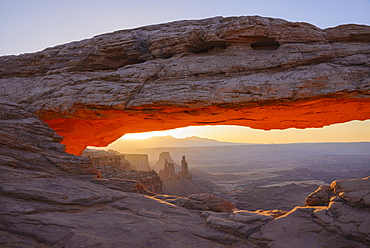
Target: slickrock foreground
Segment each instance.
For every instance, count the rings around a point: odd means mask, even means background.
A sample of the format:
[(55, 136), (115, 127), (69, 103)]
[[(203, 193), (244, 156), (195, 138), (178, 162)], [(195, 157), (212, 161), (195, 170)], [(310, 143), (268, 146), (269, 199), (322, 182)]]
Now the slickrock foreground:
[[(322, 30), (308, 24), (287, 22), (283, 20), (257, 17), (224, 18), (218, 17), (200, 21), (184, 21), (112, 33), (48, 49), (38, 53), (0, 57), (0, 246), (17, 247), (297, 247), (370, 247), (370, 177), (352, 180), (334, 181), (328, 190), (333, 192), (322, 194), (319, 189), (313, 196), (329, 206), (313, 206), (297, 207), (287, 213), (280, 211), (252, 211), (234, 209), (232, 203), (209, 194), (198, 194), (188, 197), (154, 195), (136, 181), (113, 179), (98, 179), (99, 174), (88, 159), (65, 153), (61, 135), (66, 138), (63, 142), (71, 153), (79, 154), (86, 145), (105, 145), (127, 132), (156, 130), (195, 124), (240, 124), (264, 129), (295, 127), (300, 128), (318, 126), (358, 119), (370, 119), (369, 96), (369, 79), (370, 26), (348, 25)], [(333, 195), (328, 201), (321, 195)]]
[(250, 17), (217, 17), (203, 20), (181, 21), (104, 34), (85, 40), (49, 48), (37, 53), (0, 57), (0, 97), (19, 104), (38, 115), (63, 137), (68, 152), (79, 155), (87, 145), (105, 146), (126, 133), (169, 129), (191, 125), (220, 124), (242, 125), (262, 129), (274, 129), (320, 127), (331, 124), (370, 118), (370, 102), (369, 98), (370, 80), (370, 27), (362, 25), (344, 25), (323, 30), (306, 23), (292, 23), (284, 20), (254, 16)]
[[(148, 191), (137, 181), (113, 179), (96, 179), (97, 173), (87, 159), (65, 153), (59, 136), (36, 116), (16, 104), (0, 101), (0, 220), (0, 246), (11, 247), (172, 247), (324, 247), (368, 247), (370, 243), (370, 178), (342, 181), (334, 181), (329, 189), (332, 196), (326, 206), (315, 206), (297, 207), (287, 213), (283, 211), (255, 211), (239, 210), (230, 202), (210, 194), (198, 194), (187, 197), (156, 195)], [(316, 197), (323, 195), (315, 192)]]

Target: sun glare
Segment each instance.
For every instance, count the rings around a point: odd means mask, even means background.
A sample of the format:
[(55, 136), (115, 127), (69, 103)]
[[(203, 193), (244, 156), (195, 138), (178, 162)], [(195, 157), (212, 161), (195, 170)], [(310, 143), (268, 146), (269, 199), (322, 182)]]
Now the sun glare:
[(167, 136), (167, 134), (165, 134), (169, 131), (153, 131), (153, 132), (135, 133), (128, 133), (121, 137), (120, 139), (133, 140), (141, 140), (150, 138), (155, 136), (158, 137), (163, 136)]
[(225, 142), (244, 143), (286, 143), (309, 142), (351, 142), (370, 141), (370, 120), (365, 121), (353, 121), (340, 124), (336, 124), (320, 128), (297, 129), (293, 128), (284, 130), (274, 130), (268, 131), (253, 129), (248, 127), (219, 125), (217, 126), (192, 126), (162, 131), (157, 131), (138, 133), (127, 133), (119, 139), (130, 140), (142, 140), (154, 137), (171, 136), (178, 139), (195, 136), (203, 138), (207, 138)]

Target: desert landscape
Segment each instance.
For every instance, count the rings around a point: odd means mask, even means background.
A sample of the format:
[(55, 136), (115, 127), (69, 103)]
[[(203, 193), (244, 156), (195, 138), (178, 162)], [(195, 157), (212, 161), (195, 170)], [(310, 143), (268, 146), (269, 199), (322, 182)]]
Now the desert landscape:
[(254, 16), (239, 16), (177, 21), (97, 35), (92, 38), (47, 48), (39, 52), (0, 56), (0, 247), (250, 247), (255, 248), (370, 247), (370, 187), (368, 142), (343, 143), (269, 144), (263, 145), (222, 143), (193, 137), (176, 146), (136, 148), (131, 146), (104, 151), (90, 147), (106, 147), (124, 134), (164, 130), (195, 125), (239, 125), (263, 130), (297, 128), (316, 128), (357, 120), (370, 120), (370, 26), (351, 24), (322, 29), (306, 22), (292, 22), (277, 18)]
[[(270, 210), (275, 208), (288, 211), (296, 206), (304, 204), (305, 198), (322, 184), (329, 185), (332, 181), (367, 177), (370, 173), (370, 143), (365, 142), (349, 143), (264, 144), (234, 144), (196, 137), (191, 137), (183, 139), (168, 137), (154, 137), (143, 140), (119, 140), (104, 149), (114, 149), (122, 154), (148, 154), (148, 160), (154, 170), (158, 171), (164, 167), (164, 159), (160, 160), (159, 155), (163, 152), (169, 152), (172, 163), (181, 164), (179, 159), (185, 155), (189, 164), (189, 169), (195, 182), (203, 187), (204, 192), (209, 192), (229, 200), (241, 209), (256, 210)], [(161, 160), (159, 168), (156, 164)]]

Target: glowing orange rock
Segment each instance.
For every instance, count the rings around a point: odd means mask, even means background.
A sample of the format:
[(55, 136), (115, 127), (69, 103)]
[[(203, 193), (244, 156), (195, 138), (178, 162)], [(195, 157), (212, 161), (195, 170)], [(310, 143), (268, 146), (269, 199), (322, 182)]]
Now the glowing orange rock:
[(155, 112), (148, 113), (144, 110), (136, 109), (134, 115), (130, 112), (110, 110), (102, 111), (100, 115), (106, 117), (97, 119), (75, 119), (61, 118), (45, 120), (57, 133), (65, 138), (63, 142), (67, 147), (67, 152), (78, 155), (88, 146), (106, 146), (126, 133), (132, 133), (149, 131), (164, 130), (193, 125), (238, 125), (267, 130), (274, 129), (301, 128), (315, 128), (337, 123), (341, 123), (353, 120), (363, 120), (370, 119), (370, 99), (331, 99), (325, 98), (313, 100), (294, 102), (286, 102), (278, 104), (261, 106), (243, 107), (236, 109), (228, 109), (216, 107), (210, 107), (189, 109), (181, 108), (164, 108)]

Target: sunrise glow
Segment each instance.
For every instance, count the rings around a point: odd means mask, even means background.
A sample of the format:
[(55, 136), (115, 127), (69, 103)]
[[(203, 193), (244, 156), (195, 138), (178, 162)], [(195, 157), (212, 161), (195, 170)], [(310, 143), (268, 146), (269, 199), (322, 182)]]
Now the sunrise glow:
[(370, 120), (365, 121), (353, 121), (345, 123), (332, 125), (321, 128), (316, 128), (300, 129), (292, 128), (284, 130), (275, 130), (267, 131), (254, 129), (246, 127), (226, 125), (210, 126), (192, 126), (162, 131), (158, 131), (139, 133), (132, 133), (126, 134), (120, 138), (123, 139), (147, 139), (155, 136), (159, 137), (164, 136), (171, 136), (175, 138), (184, 138), (193, 136), (197, 136), (203, 138), (207, 138), (225, 142), (246, 143), (287, 143), (310, 142), (370, 142)]

